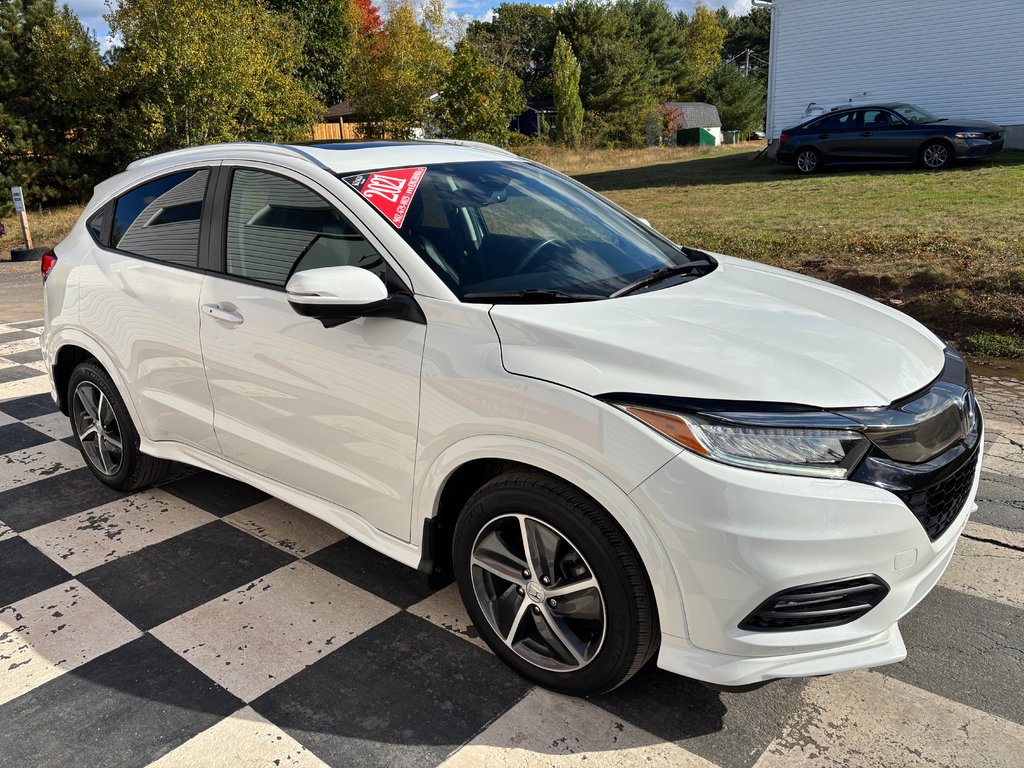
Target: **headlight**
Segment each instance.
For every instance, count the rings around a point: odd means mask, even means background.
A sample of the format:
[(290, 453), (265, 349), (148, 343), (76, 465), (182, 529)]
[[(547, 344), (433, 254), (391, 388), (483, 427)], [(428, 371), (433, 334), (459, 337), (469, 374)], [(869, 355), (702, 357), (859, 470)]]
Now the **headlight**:
[[(750, 469), (786, 474), (839, 479), (846, 478), (869, 448), (869, 442), (864, 435), (851, 429), (815, 428), (810, 422), (814, 414), (803, 417), (791, 415), (784, 419), (786, 426), (758, 426), (734, 423), (725, 418), (719, 419), (706, 414), (698, 416), (626, 404), (617, 404), (620, 408), (690, 451), (723, 463)], [(805, 419), (809, 426), (788, 426)]]
[(954, 135), (958, 138), (963, 139), (982, 139), (986, 136), (985, 132), (969, 131), (963, 132), (958, 132)]

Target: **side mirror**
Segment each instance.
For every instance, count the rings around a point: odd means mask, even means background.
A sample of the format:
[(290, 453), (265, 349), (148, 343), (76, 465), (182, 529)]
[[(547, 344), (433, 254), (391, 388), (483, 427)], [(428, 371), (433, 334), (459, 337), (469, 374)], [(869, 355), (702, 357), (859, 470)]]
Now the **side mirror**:
[(384, 282), (375, 274), (364, 268), (352, 266), (337, 266), (314, 269), (295, 273), (288, 281), (285, 287), (287, 298), (294, 311), (300, 315), (317, 319), (326, 327), (333, 327), (365, 316), (384, 317), (425, 324), (427, 320), (412, 294), (401, 292), (389, 295)]
[(366, 269), (353, 266), (335, 266), (308, 270), (295, 273), (287, 282), (286, 291), (289, 303), (298, 314), (323, 320), (349, 320), (364, 316), (385, 307), (388, 302), (388, 291), (379, 277)]

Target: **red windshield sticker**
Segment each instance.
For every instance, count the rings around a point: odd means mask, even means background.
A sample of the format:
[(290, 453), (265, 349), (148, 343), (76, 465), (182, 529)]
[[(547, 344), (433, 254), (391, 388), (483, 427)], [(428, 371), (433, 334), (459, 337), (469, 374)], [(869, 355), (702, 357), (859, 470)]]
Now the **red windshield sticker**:
[(392, 223), (397, 229), (401, 227), (408, 212), (409, 206), (426, 171), (426, 167), (416, 167), (373, 172), (344, 177), (343, 180), (357, 191)]

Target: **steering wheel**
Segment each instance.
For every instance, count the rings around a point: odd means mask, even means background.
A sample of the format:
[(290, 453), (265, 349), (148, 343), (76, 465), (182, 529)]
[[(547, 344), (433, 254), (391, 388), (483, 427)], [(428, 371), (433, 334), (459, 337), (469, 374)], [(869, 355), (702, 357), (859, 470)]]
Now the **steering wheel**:
[(526, 266), (532, 262), (537, 255), (547, 248), (555, 244), (563, 244), (568, 246), (568, 242), (564, 239), (560, 237), (551, 237), (544, 240), (529, 250), (525, 257), (521, 260), (514, 270), (514, 274), (518, 274), (524, 271)]

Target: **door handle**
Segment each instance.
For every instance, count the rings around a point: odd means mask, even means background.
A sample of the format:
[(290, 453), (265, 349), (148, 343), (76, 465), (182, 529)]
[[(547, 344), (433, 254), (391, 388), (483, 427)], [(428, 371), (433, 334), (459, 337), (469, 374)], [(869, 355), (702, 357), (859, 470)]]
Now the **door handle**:
[(206, 304), (202, 306), (202, 311), (214, 318), (232, 324), (241, 324), (244, 319), (240, 312), (233, 309), (229, 310), (224, 308), (218, 304)]
[(874, 133), (870, 131), (866, 131), (859, 134), (863, 137), (871, 137)]
[(823, 133), (818, 136), (819, 139), (826, 139), (830, 138), (830, 134), (826, 133)]

